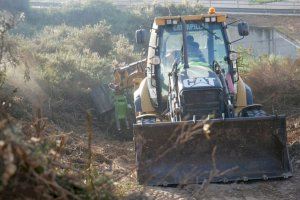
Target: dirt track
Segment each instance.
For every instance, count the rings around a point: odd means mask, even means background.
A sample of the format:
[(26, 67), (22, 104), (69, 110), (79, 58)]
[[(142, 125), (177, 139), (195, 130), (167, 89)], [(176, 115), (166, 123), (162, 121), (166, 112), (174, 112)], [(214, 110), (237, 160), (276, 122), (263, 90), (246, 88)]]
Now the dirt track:
[(294, 120), (288, 127), (289, 132), (290, 154), (294, 169), (294, 176), (287, 180), (261, 181), (246, 183), (216, 184), (210, 184), (204, 187), (201, 185), (190, 185), (176, 188), (172, 187), (160, 187), (138, 186), (136, 183), (134, 146), (132, 141), (123, 142), (114, 140), (112, 141), (108, 141), (99, 138), (95, 138), (95, 142), (93, 147), (96, 157), (101, 154), (108, 160), (103, 162), (103, 159), (98, 159), (103, 163), (98, 166), (102, 169), (106, 169), (113, 177), (118, 193), (126, 199), (157, 199), (161, 200), (186, 199), (192, 200), (193, 199), (244, 199), (248, 200), (259, 199), (300, 199), (300, 134), (299, 129), (300, 123), (297, 122), (295, 126)]

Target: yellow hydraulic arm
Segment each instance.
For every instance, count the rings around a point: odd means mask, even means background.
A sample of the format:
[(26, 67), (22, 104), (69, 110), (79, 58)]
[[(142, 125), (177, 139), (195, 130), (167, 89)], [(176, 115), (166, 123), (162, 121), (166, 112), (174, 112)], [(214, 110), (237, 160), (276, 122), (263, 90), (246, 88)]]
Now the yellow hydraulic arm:
[(117, 68), (114, 71), (114, 82), (115, 86), (118, 86), (120, 91), (121, 90), (126, 89), (138, 86), (145, 76), (146, 64), (146, 59), (144, 59), (130, 64), (126, 66)]

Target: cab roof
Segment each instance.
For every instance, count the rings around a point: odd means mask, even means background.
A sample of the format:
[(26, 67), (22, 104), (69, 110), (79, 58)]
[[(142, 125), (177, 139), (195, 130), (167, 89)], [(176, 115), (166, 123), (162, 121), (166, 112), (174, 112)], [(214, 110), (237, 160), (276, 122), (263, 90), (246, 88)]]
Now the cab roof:
[[(176, 23), (183, 19), (186, 21), (195, 21), (214, 22), (225, 22), (227, 18), (227, 15), (225, 14), (220, 13), (216, 13), (214, 14), (209, 14), (193, 15), (175, 16), (168, 16), (156, 17), (154, 21), (157, 25), (163, 25), (170, 24), (174, 24), (173, 22), (175, 21)], [(209, 21), (206, 21), (206, 19), (209, 19)]]

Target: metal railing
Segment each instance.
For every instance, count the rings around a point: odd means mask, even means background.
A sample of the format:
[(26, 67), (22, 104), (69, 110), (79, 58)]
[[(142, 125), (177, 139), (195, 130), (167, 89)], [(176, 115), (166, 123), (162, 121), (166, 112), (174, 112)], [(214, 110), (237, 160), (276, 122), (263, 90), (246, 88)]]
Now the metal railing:
[(63, 3), (54, 1), (30, 1), (30, 6), (34, 8), (58, 8), (63, 6)]
[[(206, 7), (213, 6), (217, 8), (221, 11), (232, 12), (242, 12), (247, 13), (251, 12), (260, 13), (295, 14), (300, 14), (300, 0), (286, 0), (274, 2), (266, 3), (257, 3), (253, 1), (247, 0), (106, 0), (119, 7), (125, 8), (127, 7), (142, 6), (149, 5), (147, 6), (158, 4), (164, 5), (175, 4), (181, 4), (185, 3), (192, 4), (197, 3)], [(62, 7), (66, 1), (49, 0), (42, 1), (44, 0), (31, 0), (31, 6), (36, 7), (44, 8), (45, 7)], [(79, 3), (83, 1), (77, 0), (76, 2)]]
[(252, 1), (246, 0), (185, 0), (187, 1), (179, 0), (122, 0), (115, 0), (111, 2), (120, 7), (131, 7), (147, 5), (152, 5), (159, 4), (163, 5), (176, 4), (181, 4), (185, 3), (192, 4), (197, 3), (206, 7), (215, 6), (219, 11), (234, 12), (249, 13), (254, 12), (252, 13), (285, 14), (291, 14), (300, 15), (300, 0), (289, 0), (281, 1), (266, 3), (257, 3)]
[(251, 8), (284, 9), (293, 9), (295, 8), (300, 9), (300, 0), (293, 0), (281, 1), (265, 3), (257, 3), (253, 1), (243, 0), (185, 0), (187, 1), (181, 0), (113, 0), (115, 1), (110, 1), (114, 4), (120, 6), (127, 6), (146, 5), (163, 4), (161, 5), (175, 4), (192, 3), (190, 4), (197, 3), (208, 7), (211, 6), (218, 7), (239, 8), (248, 7), (246, 8)]

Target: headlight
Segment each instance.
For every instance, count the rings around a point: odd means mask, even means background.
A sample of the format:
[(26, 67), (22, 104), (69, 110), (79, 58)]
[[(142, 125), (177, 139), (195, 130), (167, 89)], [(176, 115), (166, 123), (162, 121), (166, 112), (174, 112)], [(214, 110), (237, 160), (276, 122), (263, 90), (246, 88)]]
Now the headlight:
[(216, 22), (216, 17), (211, 17), (211, 22)]
[(206, 17), (205, 20), (206, 24), (207, 23), (211, 21), (210, 17)]

